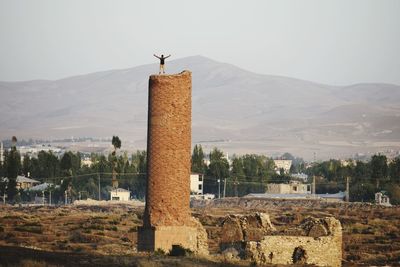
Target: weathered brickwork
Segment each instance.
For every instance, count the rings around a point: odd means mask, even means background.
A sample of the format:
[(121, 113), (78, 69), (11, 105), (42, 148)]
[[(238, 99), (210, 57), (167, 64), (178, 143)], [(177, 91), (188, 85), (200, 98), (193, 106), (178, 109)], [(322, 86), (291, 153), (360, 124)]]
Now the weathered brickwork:
[(271, 235), (264, 236), (262, 240), (258, 242), (251, 241), (246, 243), (246, 251), (247, 257), (260, 264), (312, 264), (318, 266), (341, 266), (342, 254), (342, 229), (339, 221), (331, 217), (320, 220), (315, 220), (307, 222), (302, 228), (308, 232), (307, 236), (293, 236)]
[(167, 252), (175, 245), (180, 245), (195, 252), (203, 254), (207, 253), (207, 235), (201, 224), (195, 219), (191, 217), (189, 200), (190, 192), (191, 126), (191, 72), (185, 71), (179, 74), (171, 75), (151, 75), (149, 81), (148, 126), (147, 157), (147, 183), (146, 204), (143, 225), (138, 232), (138, 250), (153, 250), (161, 249)]
[(191, 129), (191, 72), (186, 71), (175, 75), (151, 75), (149, 81), (148, 131), (148, 168), (147, 166), (148, 182), (144, 226), (170, 226), (187, 225), (190, 221), (190, 209), (189, 205), (190, 187)]

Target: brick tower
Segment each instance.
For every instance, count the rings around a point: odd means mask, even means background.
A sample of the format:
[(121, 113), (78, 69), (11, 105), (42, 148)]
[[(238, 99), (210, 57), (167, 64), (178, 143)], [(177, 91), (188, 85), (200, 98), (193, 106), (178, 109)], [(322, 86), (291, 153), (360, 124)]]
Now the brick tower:
[(203, 253), (204, 247), (204, 239), (207, 235), (199, 222), (190, 216), (190, 176), (191, 144), (191, 72), (184, 71), (174, 75), (151, 75), (149, 81), (148, 120), (147, 155), (147, 182), (146, 203), (143, 224), (138, 233), (138, 249), (144, 251), (153, 251), (161, 249), (167, 252), (172, 249), (172, 245), (179, 245), (193, 251)]

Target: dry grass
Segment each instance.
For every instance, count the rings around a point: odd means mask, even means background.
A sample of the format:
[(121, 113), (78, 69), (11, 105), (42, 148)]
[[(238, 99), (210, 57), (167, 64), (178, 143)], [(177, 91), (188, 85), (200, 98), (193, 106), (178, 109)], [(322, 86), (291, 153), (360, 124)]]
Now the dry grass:
[[(193, 215), (199, 219), (208, 231), (210, 252), (215, 255), (207, 259), (201, 259), (191, 256), (177, 260), (172, 257), (144, 255), (136, 251), (137, 229), (142, 223), (141, 219), (144, 207), (137, 208), (124, 206), (104, 207), (90, 206), (82, 207), (78, 206), (58, 207), (0, 207), (0, 246), (14, 246), (31, 248), (56, 253), (77, 253), (81, 255), (94, 255), (100, 258), (104, 256), (108, 261), (103, 260), (95, 264), (110, 263), (115, 263), (117, 257), (120, 266), (226, 266), (230, 265), (219, 254), (219, 241), (221, 237), (221, 224), (225, 216), (229, 214), (247, 214), (259, 211), (269, 213), (273, 224), (279, 229), (284, 229), (295, 225), (308, 216), (318, 217), (334, 216), (341, 221), (343, 229), (343, 238), (344, 246), (343, 261), (344, 265), (400, 265), (400, 207), (394, 208), (384, 208), (372, 206), (353, 207), (339, 206), (286, 206), (278, 205), (265, 207), (259, 206), (244, 209), (240, 207), (216, 207), (198, 208), (193, 210)], [(45, 261), (25, 259), (15, 266), (53, 266)], [(250, 262), (236, 262), (230, 266), (248, 266)]]

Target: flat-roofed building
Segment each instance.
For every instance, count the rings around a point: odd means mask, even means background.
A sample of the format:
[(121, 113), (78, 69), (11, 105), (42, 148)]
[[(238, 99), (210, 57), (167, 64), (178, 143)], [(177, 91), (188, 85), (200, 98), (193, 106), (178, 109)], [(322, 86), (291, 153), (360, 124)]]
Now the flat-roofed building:
[(192, 173), (190, 176), (190, 188), (191, 194), (200, 195), (204, 194), (203, 193), (203, 185), (204, 175), (202, 174), (196, 173)]

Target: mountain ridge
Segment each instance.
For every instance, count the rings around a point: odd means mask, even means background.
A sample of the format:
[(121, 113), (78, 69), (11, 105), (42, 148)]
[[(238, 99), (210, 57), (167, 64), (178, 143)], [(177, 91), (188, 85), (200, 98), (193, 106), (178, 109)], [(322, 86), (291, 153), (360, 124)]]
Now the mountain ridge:
[[(192, 99), (193, 103), (193, 143), (208, 140), (230, 140), (222, 143), (210, 143), (210, 147), (216, 145), (235, 153), (270, 153), (288, 151), (307, 157), (316, 151), (325, 156), (347, 155), (359, 152), (366, 153), (373, 150), (390, 149), (399, 149), (400, 139), (400, 97), (400, 86), (381, 83), (361, 83), (345, 86), (333, 86), (282, 76), (253, 73), (228, 63), (221, 63), (200, 55), (167, 61), (166, 66), (167, 73), (177, 73), (185, 69), (192, 71), (193, 83)], [(148, 76), (158, 71), (158, 64), (148, 64), (129, 68), (104, 71), (68, 77), (56, 80), (40, 80), (9, 82), (0, 82), (0, 139), (15, 135), (24, 138), (64, 138), (74, 136), (108, 137), (116, 134), (127, 140), (131, 141), (139, 148), (145, 148), (147, 110), (147, 90)], [(360, 146), (327, 145), (336, 143), (341, 144), (355, 142), (370, 145)], [(396, 145), (388, 146), (375, 145), (382, 141), (389, 141)]]

